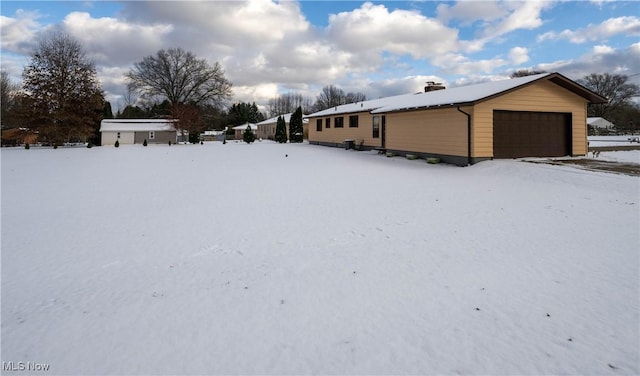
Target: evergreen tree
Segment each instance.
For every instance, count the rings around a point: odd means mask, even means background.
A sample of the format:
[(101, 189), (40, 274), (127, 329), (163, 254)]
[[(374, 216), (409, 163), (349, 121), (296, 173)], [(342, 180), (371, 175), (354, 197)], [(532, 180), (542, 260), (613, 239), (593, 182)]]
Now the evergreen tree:
[(302, 111), (301, 107), (298, 107), (295, 112), (291, 116), (289, 126), (289, 139), (291, 143), (299, 143), (303, 142), (303, 126)]
[(80, 43), (68, 35), (61, 33), (52, 33), (38, 42), (32, 53), (31, 61), (23, 70), (23, 87), (25, 96), (29, 103), (31, 125), (37, 127), (42, 138), (55, 144), (60, 144), (71, 141), (83, 141), (91, 137), (103, 116), (104, 96), (94, 64), (86, 55)]
[(114, 117), (112, 112), (112, 108), (110, 102), (105, 100), (104, 102), (103, 111), (103, 118), (106, 119), (111, 119)]
[(275, 141), (279, 143), (287, 143), (286, 124), (284, 118), (280, 115), (277, 120), (276, 130), (275, 137)]
[(244, 131), (243, 136), (243, 141), (249, 144), (254, 142), (256, 138), (256, 137), (252, 130), (251, 131), (251, 126), (247, 126), (247, 129)]

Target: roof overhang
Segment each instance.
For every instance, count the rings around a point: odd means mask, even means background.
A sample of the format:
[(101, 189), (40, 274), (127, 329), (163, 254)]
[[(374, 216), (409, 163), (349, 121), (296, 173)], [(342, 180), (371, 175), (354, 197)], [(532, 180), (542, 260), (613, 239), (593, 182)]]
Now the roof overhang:
[(607, 98), (603, 97), (598, 94), (579, 84), (578, 83), (567, 78), (558, 73), (555, 73), (548, 77), (548, 80), (588, 100), (590, 104), (602, 104), (608, 102)]

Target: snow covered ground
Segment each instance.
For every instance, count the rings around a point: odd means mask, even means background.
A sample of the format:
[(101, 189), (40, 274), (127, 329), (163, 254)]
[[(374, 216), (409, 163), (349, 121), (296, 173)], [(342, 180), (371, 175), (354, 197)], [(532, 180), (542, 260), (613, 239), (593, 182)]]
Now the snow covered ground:
[[(640, 150), (630, 150), (626, 151), (602, 152), (595, 158), (597, 159), (615, 162), (628, 163), (633, 163), (640, 164)], [(590, 153), (589, 157), (592, 157), (594, 154)]]
[(464, 168), (304, 144), (285, 145), (263, 142), (252, 144), (160, 145), (62, 149), (2, 149), (2, 358), (4, 371), (10, 365), (49, 365), (49, 374), (634, 374), (640, 373), (640, 249), (639, 178), (517, 161), (490, 161)]
[(614, 146), (633, 145), (640, 146), (637, 142), (630, 142), (628, 138), (633, 138), (640, 137), (639, 135), (620, 135), (616, 136), (588, 136), (589, 146), (595, 147), (600, 146)]

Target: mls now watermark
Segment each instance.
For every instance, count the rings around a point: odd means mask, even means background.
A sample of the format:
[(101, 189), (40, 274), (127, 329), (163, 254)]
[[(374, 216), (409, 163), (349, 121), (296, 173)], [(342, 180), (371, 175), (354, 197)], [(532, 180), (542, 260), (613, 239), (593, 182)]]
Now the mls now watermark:
[(20, 361), (16, 362), (12, 361), (2, 361), (2, 371), (17, 371), (15, 372), (24, 371), (32, 372), (35, 371), (47, 371), (50, 369), (50, 365), (45, 363), (40, 363), (28, 361)]

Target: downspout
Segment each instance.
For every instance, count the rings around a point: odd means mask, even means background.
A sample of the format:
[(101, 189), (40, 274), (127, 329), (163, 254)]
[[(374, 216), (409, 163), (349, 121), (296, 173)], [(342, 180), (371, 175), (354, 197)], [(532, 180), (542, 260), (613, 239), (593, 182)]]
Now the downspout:
[(472, 165), (471, 148), (471, 115), (468, 113), (461, 110), (460, 106), (456, 106), (457, 110), (467, 116), (467, 154), (468, 165)]

